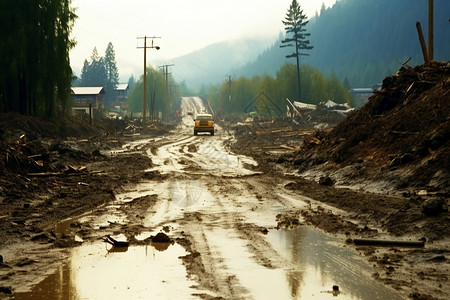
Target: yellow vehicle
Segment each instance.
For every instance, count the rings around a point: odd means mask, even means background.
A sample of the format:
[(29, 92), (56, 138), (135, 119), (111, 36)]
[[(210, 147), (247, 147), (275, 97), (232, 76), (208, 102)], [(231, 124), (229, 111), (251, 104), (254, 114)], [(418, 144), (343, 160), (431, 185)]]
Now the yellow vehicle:
[(195, 124), (194, 127), (194, 135), (196, 135), (200, 132), (208, 132), (212, 135), (214, 135), (214, 123), (213, 116), (210, 114), (198, 114), (196, 118), (197, 119), (194, 119)]

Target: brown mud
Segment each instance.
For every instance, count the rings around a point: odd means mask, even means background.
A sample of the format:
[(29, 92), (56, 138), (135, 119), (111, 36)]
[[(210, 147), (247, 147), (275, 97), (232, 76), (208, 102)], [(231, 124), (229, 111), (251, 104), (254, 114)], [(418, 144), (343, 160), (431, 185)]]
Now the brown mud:
[[(448, 157), (449, 95), (448, 66), (438, 64), (434, 67), (406, 68), (385, 82), (383, 89), (370, 99), (368, 104), (331, 129), (324, 131), (313, 131), (311, 126), (289, 120), (250, 123), (233, 126), (222, 124), (221, 131), (214, 137), (191, 137), (189, 126), (183, 134), (171, 132), (158, 126), (119, 120), (113, 120), (91, 126), (79, 121), (66, 121), (64, 128), (31, 118), (15, 115), (2, 115), (0, 119), (0, 254), (9, 258), (0, 260), (1, 279), (0, 296), (17, 292), (26, 282), (30, 287), (49, 274), (51, 264), (63, 258), (43, 255), (49, 249), (71, 249), (87, 241), (94, 242), (108, 234), (120, 235), (133, 246), (152, 243), (153, 234), (163, 230), (170, 238), (164, 247), (176, 242), (188, 251), (181, 258), (188, 276), (195, 281), (199, 298), (244, 298), (251, 284), (243, 285), (244, 278), (234, 271), (233, 253), (238, 248), (249, 265), (257, 264), (261, 273), (282, 267), (286, 263), (264, 238), (275, 230), (315, 226), (352, 246), (373, 265), (372, 277), (399, 292), (406, 299), (448, 299), (450, 292), (448, 281), (449, 273)], [(354, 246), (352, 240), (358, 238), (425, 241), (424, 248)], [(148, 185), (147, 192), (128, 199), (121, 198), (124, 193), (134, 193), (134, 187), (144, 180)], [(37, 248), (38, 258), (20, 256), (21, 247)], [(75, 221), (86, 213), (91, 216), (92, 221)], [(245, 155), (257, 161), (256, 165), (238, 155)], [(98, 221), (106, 213), (112, 217)], [(223, 244), (224, 236), (230, 245)], [(426, 208), (434, 203), (434, 209)]]

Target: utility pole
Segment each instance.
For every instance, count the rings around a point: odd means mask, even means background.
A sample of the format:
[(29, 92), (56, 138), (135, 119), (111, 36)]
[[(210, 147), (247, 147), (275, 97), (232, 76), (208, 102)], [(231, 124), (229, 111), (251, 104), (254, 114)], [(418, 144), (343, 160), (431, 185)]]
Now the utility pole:
[(433, 0), (428, 0), (428, 58), (431, 62), (434, 58), (434, 27), (434, 9)]
[(230, 115), (231, 113), (231, 97), (232, 99), (231, 92), (231, 75), (228, 75), (228, 94), (229, 92), (228, 99), (228, 109)]
[[(137, 39), (144, 39), (144, 47), (136, 47), (139, 49), (144, 49), (144, 66), (143, 85), (143, 105), (142, 114), (143, 122), (145, 122), (146, 116), (146, 67), (146, 49), (150, 48), (154, 48), (159, 51), (160, 47), (158, 46), (154, 46), (154, 39), (157, 38), (161, 38), (159, 37), (149, 37), (145, 36), (143, 37), (137, 37)], [(147, 39), (152, 39), (151, 46), (147, 46)]]
[(165, 114), (164, 119), (167, 120), (168, 120), (168, 112), (170, 96), (169, 84), (168, 75), (172, 73), (169, 73), (168, 71), (168, 67), (170, 66), (174, 66), (174, 64), (170, 64), (169, 66), (168, 64), (166, 65), (158, 66), (163, 69), (163, 75), (165, 79), (166, 89), (167, 93), (167, 97), (165, 105)]

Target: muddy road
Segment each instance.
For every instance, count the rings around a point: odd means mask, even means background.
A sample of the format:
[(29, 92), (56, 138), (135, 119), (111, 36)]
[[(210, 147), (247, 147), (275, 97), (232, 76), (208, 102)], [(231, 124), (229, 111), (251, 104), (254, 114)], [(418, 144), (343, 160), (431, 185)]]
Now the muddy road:
[[(344, 219), (352, 219), (348, 213), (284, 187), (293, 179), (282, 170), (267, 173), (258, 169), (258, 163), (249, 156), (235, 154), (229, 148), (234, 142), (233, 132), (216, 125), (216, 135), (193, 136), (193, 119), (196, 113), (207, 109), (199, 98), (182, 98), (182, 122), (170, 134), (150, 139), (137, 139), (120, 149), (103, 150), (102, 154), (118, 159), (131, 153), (142, 153), (151, 158), (152, 166), (145, 170), (142, 181), (125, 183), (114, 196), (114, 200), (63, 221), (47, 231), (56, 237), (73, 237), (73, 243), (64, 247), (56, 247), (41, 237), (7, 245), (2, 250), (1, 287), (12, 287), (13, 294), (0, 293), (0, 297), (15, 299), (327, 299), (335, 297), (342, 299), (406, 299), (414, 290), (411, 271), (399, 280), (384, 281), (386, 267), (394, 274), (394, 269), (411, 268), (398, 261), (380, 266), (376, 261), (366, 259), (378, 256), (391, 261), (393, 252), (399, 257), (408, 255), (404, 250), (356, 248), (344, 242), (350, 233), (359, 232), (356, 225), (334, 230), (332, 235), (309, 225), (313, 217), (319, 218), (333, 216)], [(120, 242), (126, 242), (126, 247), (115, 247), (104, 241), (108, 235)], [(429, 281), (435, 282), (434, 276), (425, 272), (422, 276), (431, 276)]]

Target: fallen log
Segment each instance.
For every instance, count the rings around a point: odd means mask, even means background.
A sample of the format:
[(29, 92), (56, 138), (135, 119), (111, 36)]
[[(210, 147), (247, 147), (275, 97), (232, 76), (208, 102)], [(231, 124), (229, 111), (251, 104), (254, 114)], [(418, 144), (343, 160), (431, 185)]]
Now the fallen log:
[(388, 246), (409, 247), (424, 247), (425, 243), (424, 241), (407, 241), (389, 240), (367, 239), (354, 239), (353, 242), (356, 245), (378, 246)]
[(107, 235), (105, 239), (102, 239), (106, 242), (114, 246), (115, 247), (127, 247), (129, 246), (129, 242), (125, 241), (118, 241), (113, 238), (109, 235)]

